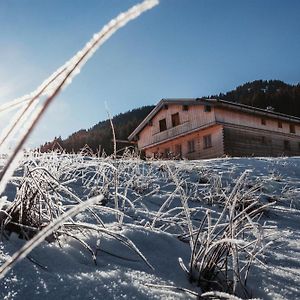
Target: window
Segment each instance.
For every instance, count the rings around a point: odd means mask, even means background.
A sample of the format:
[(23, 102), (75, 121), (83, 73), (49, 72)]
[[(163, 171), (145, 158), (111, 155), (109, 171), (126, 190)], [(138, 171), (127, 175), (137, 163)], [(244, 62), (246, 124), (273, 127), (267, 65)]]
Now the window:
[(262, 136), (261, 138), (261, 142), (262, 144), (266, 144), (266, 140), (265, 136)]
[(195, 152), (195, 141), (194, 140), (190, 140), (189, 142), (188, 140), (188, 152), (190, 153)]
[(204, 149), (212, 147), (212, 144), (211, 135), (207, 135), (203, 137), (204, 147)]
[(174, 127), (180, 125), (179, 114), (180, 113), (176, 113), (171, 115), (172, 122), (172, 126)]
[(290, 133), (295, 133), (295, 125), (293, 124), (291, 124), (289, 125), (290, 129)]
[(205, 105), (204, 107), (204, 111), (207, 112), (211, 112), (211, 106), (209, 105)]
[(175, 154), (177, 157), (181, 157), (182, 153), (182, 149), (181, 144), (177, 144), (176, 146), (175, 144)]
[(183, 105), (182, 108), (183, 111), (188, 111), (188, 105)]
[(282, 121), (278, 120), (278, 128), (282, 128)]
[(168, 148), (167, 147), (164, 151), (164, 156), (165, 158), (169, 158), (170, 154), (170, 149)]
[(165, 131), (167, 129), (166, 120), (167, 119), (161, 119), (163, 120), (159, 120), (159, 124), (160, 132)]
[(284, 140), (284, 150), (291, 150), (290, 143), (288, 140)]
[(261, 124), (264, 125), (266, 125), (266, 119), (262, 118), (261, 120)]

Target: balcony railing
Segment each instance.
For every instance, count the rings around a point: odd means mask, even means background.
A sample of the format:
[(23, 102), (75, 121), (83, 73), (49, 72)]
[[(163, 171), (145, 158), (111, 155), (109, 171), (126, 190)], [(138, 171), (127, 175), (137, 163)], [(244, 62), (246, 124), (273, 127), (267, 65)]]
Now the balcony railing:
[(183, 123), (175, 127), (173, 127), (161, 132), (159, 132), (153, 135), (152, 139), (151, 144), (154, 143), (160, 142), (167, 139), (183, 134), (193, 129), (192, 127), (192, 123), (188, 121), (188, 122)]
[(200, 122), (203, 120), (198, 120), (198, 123), (190, 122), (192, 121), (187, 121), (177, 126), (173, 127), (170, 128), (164, 131), (155, 133), (150, 137), (146, 140), (147, 142), (139, 146), (143, 148), (151, 146), (165, 141), (169, 139), (175, 138), (178, 136), (186, 134), (198, 129), (203, 129), (211, 126), (215, 124), (216, 124), (215, 120), (211, 120), (207, 122)]

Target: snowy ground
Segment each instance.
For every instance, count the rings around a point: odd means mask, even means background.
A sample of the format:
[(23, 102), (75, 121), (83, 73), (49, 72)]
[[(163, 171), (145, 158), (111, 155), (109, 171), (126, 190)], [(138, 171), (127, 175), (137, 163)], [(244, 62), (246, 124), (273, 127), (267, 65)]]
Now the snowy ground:
[[(123, 235), (132, 241), (151, 265), (153, 270), (134, 252), (110, 236), (93, 233), (80, 232), (76, 235), (88, 244), (94, 252), (97, 247), (96, 265), (90, 253), (76, 239), (63, 237), (57, 242), (49, 243), (45, 241), (36, 248), (24, 259), (13, 268), (0, 283), (0, 299), (193, 299), (197, 297), (177, 289), (149, 286), (149, 284), (185, 288), (201, 294), (201, 289), (194, 283), (190, 283), (186, 274), (180, 266), (179, 257), (187, 267), (190, 257), (190, 248), (189, 243), (180, 238), (186, 231), (186, 224), (181, 222), (185, 213), (182, 204), (183, 194), (177, 190), (179, 184), (183, 188), (189, 211), (192, 216), (193, 226), (197, 226), (205, 214), (206, 208), (218, 214), (222, 208), (222, 202), (215, 197), (223, 192), (229, 194), (237, 180), (245, 170), (250, 170), (246, 180), (248, 185), (260, 184), (260, 189), (256, 192), (262, 203), (277, 202), (266, 211), (260, 222), (268, 227), (272, 235), (266, 239), (272, 242), (260, 258), (267, 266), (254, 262), (247, 282), (249, 297), (267, 299), (300, 299), (300, 235), (299, 231), (300, 209), (300, 158), (228, 158), (187, 162), (143, 162), (136, 160), (122, 161), (117, 164), (119, 208), (124, 214), (124, 219), (117, 222), (114, 212), (101, 212), (101, 218), (107, 227)], [(101, 192), (106, 196), (106, 207), (114, 207), (111, 195), (113, 179), (104, 179), (103, 175), (110, 167), (111, 161), (104, 160), (84, 159), (78, 161), (69, 157), (60, 157), (59, 162), (48, 159), (36, 161), (40, 166), (45, 167), (70, 190), (82, 199)], [(0, 245), (2, 261), (6, 260), (26, 242), (13, 232), (8, 239), (3, 237)], [(20, 184), (20, 176), (23, 172), (17, 172), (13, 182), (8, 187), (2, 199), (12, 201), (15, 193), (15, 184)], [(95, 222), (89, 212), (85, 211), (76, 215), (76, 220), (92, 224)], [(106, 190), (100, 182), (108, 182)], [(77, 163), (72, 173), (69, 169)], [(169, 168), (174, 176), (170, 176)]]

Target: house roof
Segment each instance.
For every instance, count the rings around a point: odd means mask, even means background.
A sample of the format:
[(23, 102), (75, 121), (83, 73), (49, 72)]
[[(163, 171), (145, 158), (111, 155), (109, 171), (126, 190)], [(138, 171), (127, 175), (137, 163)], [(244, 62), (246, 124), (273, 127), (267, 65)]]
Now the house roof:
[(275, 112), (271, 110), (254, 107), (247, 105), (237, 103), (223, 100), (216, 99), (198, 98), (181, 98), (179, 99), (161, 99), (155, 107), (147, 116), (129, 136), (128, 139), (131, 140), (143, 130), (143, 129), (161, 109), (166, 104), (170, 105), (174, 104), (178, 105), (212, 105), (216, 107), (222, 107), (245, 112), (264, 116), (297, 123), (300, 123), (300, 118), (293, 116)]

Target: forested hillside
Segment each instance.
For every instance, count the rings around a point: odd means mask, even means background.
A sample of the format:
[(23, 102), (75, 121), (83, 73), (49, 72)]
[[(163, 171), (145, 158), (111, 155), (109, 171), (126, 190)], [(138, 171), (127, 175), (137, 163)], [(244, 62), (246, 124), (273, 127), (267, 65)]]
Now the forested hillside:
[[(112, 132), (110, 120), (109, 119), (100, 122), (89, 129), (88, 130), (82, 129), (70, 135), (67, 139), (62, 140), (61, 137), (55, 138), (52, 142), (48, 142), (41, 146), (41, 150), (43, 152), (60, 147), (64, 148), (68, 152), (77, 152), (86, 145), (87, 145), (95, 152), (99, 150), (104, 150), (106, 154), (111, 154), (113, 151)], [(134, 109), (125, 113), (122, 113), (113, 117), (112, 120), (115, 130), (116, 138), (122, 140), (127, 140), (127, 138), (130, 134), (154, 107), (155, 106), (145, 106), (140, 108)], [(127, 144), (118, 143), (118, 149), (123, 148)]]
[[(296, 85), (290, 85), (278, 80), (268, 80), (270, 81), (256, 80), (258, 81), (248, 82), (225, 94), (209, 96), (208, 98), (216, 98), (262, 108), (273, 107), (274, 111), (296, 116), (300, 118), (300, 84)], [(67, 139), (56, 138), (51, 142), (45, 143), (41, 148), (42, 152), (54, 149), (60, 146), (68, 152), (77, 152), (87, 144), (94, 151), (98, 151), (100, 147), (108, 154), (113, 153), (112, 132), (109, 119), (100, 122), (88, 130), (83, 129), (70, 135)], [(145, 106), (118, 115), (112, 118), (116, 134), (116, 138), (122, 140), (126, 140), (130, 134), (155, 106)], [(118, 149), (122, 148), (127, 144), (118, 143)]]
[(294, 85), (290, 85), (278, 80), (271, 80), (267, 81), (263, 80), (258, 80), (246, 83), (229, 92), (225, 94), (221, 94), (212, 96), (209, 98), (216, 98), (224, 100), (231, 101), (244, 104), (261, 108), (266, 108), (271, 105), (274, 109), (274, 111), (295, 116), (300, 117), (300, 84)]

